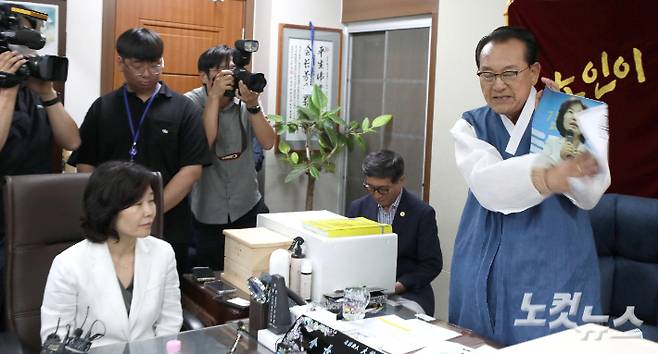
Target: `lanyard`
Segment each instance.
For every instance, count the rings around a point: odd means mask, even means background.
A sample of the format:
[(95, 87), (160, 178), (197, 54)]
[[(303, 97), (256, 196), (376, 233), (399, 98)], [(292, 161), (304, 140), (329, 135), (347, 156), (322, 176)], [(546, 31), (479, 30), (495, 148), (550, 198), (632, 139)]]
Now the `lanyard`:
[(129, 150), (130, 161), (133, 162), (138, 152), (136, 146), (141, 130), (142, 125), (149, 109), (157, 93), (160, 89), (161, 86), (159, 82), (155, 88), (151, 96), (147, 102), (146, 106), (141, 116), (137, 129), (135, 129), (130, 108), (128, 101), (127, 94), (127, 85), (124, 86), (123, 95), (124, 99), (124, 103), (127, 114), (128, 121), (132, 136), (132, 142), (131, 147)]
[(313, 84), (315, 79), (314, 75), (315, 65), (315, 52), (314, 48), (315, 34), (315, 30), (314, 26), (312, 22), (309, 22), (310, 31), (311, 51), (311, 66), (310, 70), (311, 82), (309, 83)]

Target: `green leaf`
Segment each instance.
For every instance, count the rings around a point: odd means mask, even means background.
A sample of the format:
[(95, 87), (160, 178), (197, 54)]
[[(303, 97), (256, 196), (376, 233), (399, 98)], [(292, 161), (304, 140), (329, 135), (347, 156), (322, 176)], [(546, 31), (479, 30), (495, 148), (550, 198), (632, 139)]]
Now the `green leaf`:
[(280, 152), (287, 155), (290, 151), (291, 147), (290, 146), (285, 140), (281, 139), (280, 139), (279, 143), (278, 148)]
[(289, 128), (288, 129), (288, 125), (284, 124), (278, 124), (280, 125), (276, 125), (276, 131), (277, 135), (282, 135), (288, 132)]
[[(305, 122), (312, 122), (312, 119), (308, 116), (307, 111), (308, 113), (308, 108), (299, 106), (297, 108), (297, 112), (298, 114), (296, 120), (295, 118), (295, 123), (301, 124)], [(301, 109), (303, 108), (304, 110)]]
[(297, 124), (293, 123), (289, 123), (287, 124), (288, 128), (288, 132), (293, 133), (297, 132), (297, 131), (299, 128)]
[(380, 115), (373, 120), (372, 125), (373, 128), (377, 128), (383, 126), (387, 124), (392, 120), (393, 116), (391, 115)]
[(311, 99), (312, 102), (318, 109), (320, 111), (324, 110), (327, 106), (328, 102), (328, 100), (325, 94), (321, 90), (319, 85), (314, 85), (312, 94)]
[(293, 164), (296, 165), (299, 163), (299, 154), (298, 156), (297, 152), (292, 152), (290, 155), (290, 159)]
[(301, 116), (305, 116), (304, 118), (308, 120), (317, 121), (319, 117), (319, 112), (309, 108), (300, 106), (299, 108), (298, 106), (298, 112)]
[(322, 114), (322, 118), (326, 120), (329, 120), (341, 126), (345, 126), (347, 125), (345, 121), (334, 113), (330, 112), (323, 112)]
[(283, 121), (283, 117), (279, 115), (278, 115), (271, 114), (267, 116), (268, 121), (269, 121), (273, 123), (282, 123)]
[(311, 165), (309, 168), (309, 172), (312, 177), (316, 179), (318, 179), (320, 174), (320, 172), (316, 166)]
[(349, 152), (353, 151), (354, 145), (354, 138), (352, 135), (348, 140), (347, 138), (346, 145)]
[(322, 154), (318, 154), (314, 153), (311, 158), (312, 163), (318, 165), (318, 166), (322, 164), (323, 162), (323, 156)]
[(369, 129), (370, 125), (370, 121), (368, 117), (364, 118), (361, 124), (361, 127), (363, 131), (367, 131)]
[(324, 131), (332, 130), (336, 131), (336, 124), (330, 120), (326, 120), (321, 122), (321, 129)]
[(341, 107), (339, 106), (337, 107), (332, 110), (328, 111), (328, 113), (336, 115), (341, 111)]
[(349, 140), (346, 136), (342, 134), (338, 134), (338, 142), (339, 146), (343, 146), (346, 145), (348, 140)]
[(366, 148), (366, 143), (364, 139), (361, 135), (358, 135), (354, 137), (354, 138), (356, 142), (362, 150), (365, 150)]
[(320, 134), (318, 138), (318, 143), (322, 149), (329, 150), (330, 150), (330, 147), (328, 142), (327, 141), (328, 138), (326, 134)]
[(335, 163), (331, 162), (326, 162), (323, 167), (326, 172), (333, 173), (335, 172)]
[(285, 183), (289, 183), (295, 180), (300, 176), (305, 173), (307, 169), (305, 165), (300, 165), (293, 168), (293, 170), (289, 172), (284, 181)]
[(332, 126), (330, 129), (324, 129), (324, 131), (327, 135), (329, 138), (330, 142), (332, 146), (336, 146), (336, 145), (338, 141), (338, 136), (337, 138), (338, 133), (336, 131)]

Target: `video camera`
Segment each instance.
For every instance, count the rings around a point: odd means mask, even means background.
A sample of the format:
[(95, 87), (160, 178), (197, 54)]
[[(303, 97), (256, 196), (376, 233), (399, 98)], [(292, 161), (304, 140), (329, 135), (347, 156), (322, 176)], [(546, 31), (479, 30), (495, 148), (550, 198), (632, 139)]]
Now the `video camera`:
[(235, 97), (235, 91), (238, 87), (238, 82), (242, 80), (250, 90), (255, 92), (262, 93), (267, 83), (264, 74), (260, 73), (251, 73), (244, 67), (250, 64), (251, 54), (258, 50), (259, 44), (257, 40), (236, 40), (235, 47), (232, 51), (232, 59), (235, 66), (232, 73), (234, 80), (233, 90), (227, 90), (224, 95), (230, 97)]
[[(45, 36), (39, 30), (35, 29), (38, 21), (45, 21), (49, 18), (47, 14), (12, 4), (1, 4), (0, 9), (0, 53), (12, 50), (11, 45), (23, 46), (36, 50), (43, 48), (46, 42)], [(59, 56), (49, 55), (40, 56), (36, 55), (26, 58), (27, 62), (22, 65), (15, 74), (0, 72), (0, 87), (12, 87), (26, 80), (29, 76), (45, 81), (66, 81), (68, 72), (68, 58)], [(29, 22), (35, 28), (30, 28), (21, 23), (21, 18)]]

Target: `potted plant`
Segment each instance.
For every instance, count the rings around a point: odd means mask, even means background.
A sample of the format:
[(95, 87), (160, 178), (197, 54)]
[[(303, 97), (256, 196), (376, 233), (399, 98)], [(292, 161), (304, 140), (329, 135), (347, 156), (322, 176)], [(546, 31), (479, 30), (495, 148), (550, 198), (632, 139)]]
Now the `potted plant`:
[[(351, 152), (356, 144), (365, 151), (366, 145), (363, 135), (373, 133), (379, 128), (389, 123), (392, 119), (392, 115), (381, 115), (371, 120), (366, 117), (361, 122), (355, 121), (348, 123), (339, 116), (340, 108), (327, 109), (328, 99), (318, 85), (314, 85), (311, 96), (306, 105), (297, 107), (298, 115), (296, 119), (283, 120), (281, 116), (269, 114), (268, 119), (274, 125), (279, 138), (278, 150), (282, 153), (282, 160), (289, 164), (291, 169), (285, 179), (286, 184), (293, 181), (303, 175), (307, 175), (306, 201), (305, 210), (312, 210), (313, 206), (315, 182), (323, 171), (331, 173), (335, 172), (335, 159), (346, 148)], [(304, 148), (301, 152), (293, 151), (291, 146), (284, 139), (285, 133), (294, 133), (299, 131), (305, 135)]]

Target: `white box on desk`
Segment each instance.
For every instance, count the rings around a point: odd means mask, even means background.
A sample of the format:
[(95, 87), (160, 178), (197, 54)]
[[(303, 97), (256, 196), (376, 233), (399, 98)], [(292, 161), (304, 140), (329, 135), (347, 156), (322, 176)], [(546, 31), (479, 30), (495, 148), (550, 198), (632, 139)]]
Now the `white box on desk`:
[(312, 300), (320, 301), (323, 294), (348, 287), (365, 285), (371, 287), (381, 287), (393, 293), (396, 279), (397, 247), (397, 235), (393, 233), (380, 235), (330, 238), (319, 235), (303, 227), (303, 220), (333, 219), (344, 218), (343, 216), (325, 210), (317, 211), (259, 214), (257, 218), (257, 227), (264, 227), (288, 237), (293, 238), (299, 236), (305, 239), (304, 250), (307, 258), (311, 260), (313, 269), (312, 288)]

